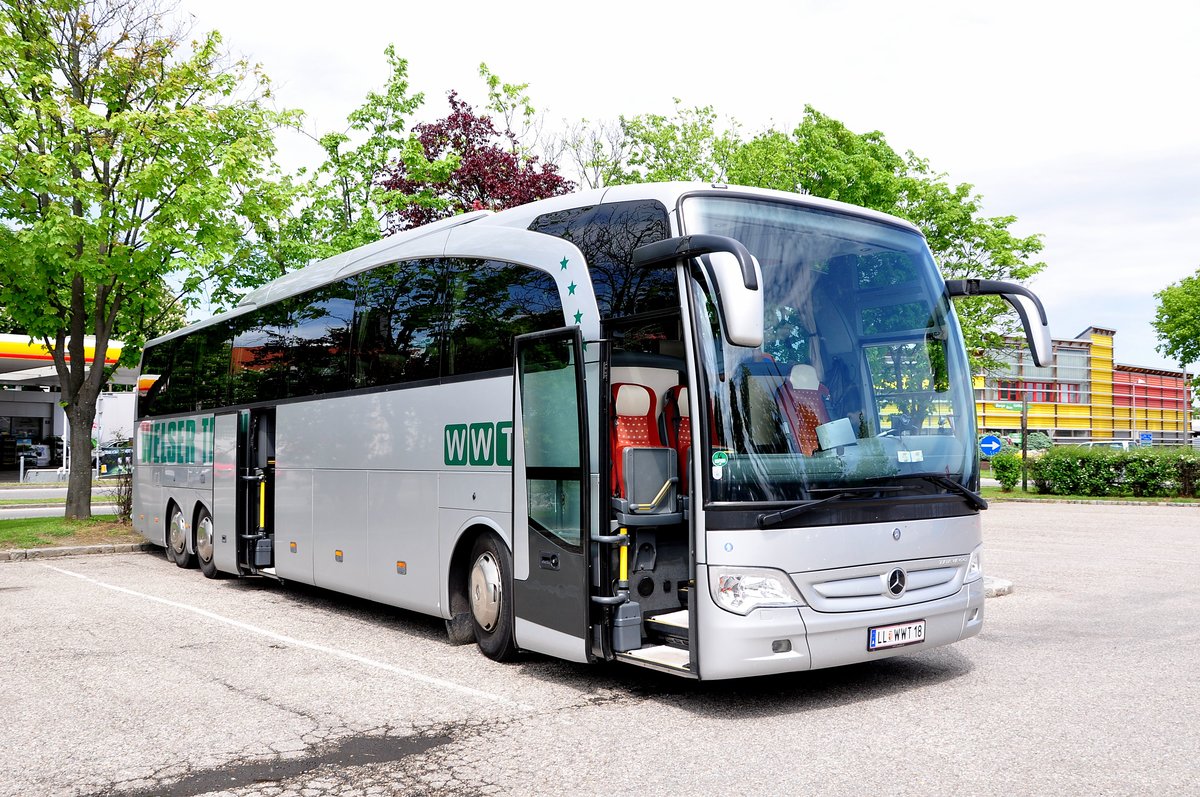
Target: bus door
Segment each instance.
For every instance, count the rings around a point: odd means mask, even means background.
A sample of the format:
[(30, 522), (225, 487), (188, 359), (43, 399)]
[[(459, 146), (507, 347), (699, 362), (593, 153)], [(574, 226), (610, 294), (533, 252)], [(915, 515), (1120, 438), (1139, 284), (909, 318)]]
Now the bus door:
[(274, 568), (274, 482), (275, 460), (275, 408), (253, 409), (238, 412), (238, 469), (241, 488), (238, 503), (238, 562), (240, 567), (251, 573)]
[(515, 342), (513, 496), (514, 615), (517, 646), (579, 662), (589, 660), (589, 563), (588, 450), (582, 333), (578, 326), (516, 337)]

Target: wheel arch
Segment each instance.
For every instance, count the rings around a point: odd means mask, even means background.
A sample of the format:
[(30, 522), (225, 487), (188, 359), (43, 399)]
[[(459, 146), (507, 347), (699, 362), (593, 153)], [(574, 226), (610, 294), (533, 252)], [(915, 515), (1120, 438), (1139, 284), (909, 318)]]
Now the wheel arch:
[(451, 621), (457, 616), (469, 613), (468, 582), (471, 565), (470, 556), (476, 540), (482, 535), (491, 534), (498, 538), (504, 550), (512, 557), (512, 546), (509, 532), (493, 519), (485, 517), (475, 517), (462, 524), (457, 532), (448, 563), (446, 590), (446, 610)]

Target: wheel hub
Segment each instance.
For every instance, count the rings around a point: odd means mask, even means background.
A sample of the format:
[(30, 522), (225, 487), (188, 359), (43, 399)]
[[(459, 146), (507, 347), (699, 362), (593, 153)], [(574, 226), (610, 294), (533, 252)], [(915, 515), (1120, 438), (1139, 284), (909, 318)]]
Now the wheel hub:
[(472, 614), (480, 627), (489, 632), (494, 629), (500, 615), (502, 600), (502, 586), (499, 566), (490, 552), (485, 552), (478, 557), (472, 568), (470, 578), (470, 598)]
[(205, 562), (210, 562), (213, 557), (214, 544), (213, 535), (213, 523), (210, 517), (205, 516), (201, 520), (196, 529), (196, 554)]
[(186, 552), (186, 529), (182, 514), (178, 511), (173, 514), (169, 531), (168, 539), (168, 543), (171, 549), (177, 556), (183, 556)]

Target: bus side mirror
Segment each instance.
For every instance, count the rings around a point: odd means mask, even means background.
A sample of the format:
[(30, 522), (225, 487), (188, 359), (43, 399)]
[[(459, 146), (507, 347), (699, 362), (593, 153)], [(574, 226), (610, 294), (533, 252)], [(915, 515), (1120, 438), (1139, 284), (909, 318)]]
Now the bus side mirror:
[(1015, 283), (983, 279), (966, 279), (962, 280), (946, 280), (946, 286), (950, 297), (966, 296), (997, 295), (1004, 299), (1020, 316), (1031, 354), (1036, 365), (1040, 367), (1049, 367), (1053, 360), (1052, 344), (1045, 310), (1037, 296), (1026, 288)]
[[(732, 345), (759, 348), (764, 339), (763, 315), (764, 311), (763, 289), (747, 289), (739, 276), (738, 264), (734, 254), (726, 252), (715, 252), (701, 258), (712, 282), (716, 286), (718, 306), (722, 317), (722, 326), (726, 340)], [(761, 276), (757, 260), (751, 257), (751, 263), (757, 278), (757, 284), (761, 285)]]
[(731, 345), (757, 348), (763, 344), (763, 295), (761, 270), (756, 260), (739, 241), (725, 236), (709, 235), (691, 235), (664, 240), (636, 248), (633, 254), (633, 266), (644, 268), (681, 258), (699, 257), (717, 291), (717, 302), (725, 338)]

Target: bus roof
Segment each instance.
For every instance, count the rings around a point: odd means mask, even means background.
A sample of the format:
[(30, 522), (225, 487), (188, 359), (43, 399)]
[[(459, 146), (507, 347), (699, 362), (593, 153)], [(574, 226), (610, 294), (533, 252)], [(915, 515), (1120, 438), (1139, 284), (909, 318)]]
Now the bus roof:
[(730, 196), (758, 197), (847, 214), (906, 228), (921, 235), (919, 228), (905, 220), (873, 210), (817, 197), (775, 190), (702, 182), (664, 182), (612, 186), (554, 197), (498, 212), (483, 210), (462, 214), (408, 230), (307, 265), (252, 290), (231, 310), (197, 322), (148, 342), (152, 345), (242, 315), (259, 307), (330, 283), (358, 272), (406, 258), (442, 256), (451, 229), (469, 224), (527, 229), (535, 218), (550, 212), (632, 200), (658, 200), (673, 214), (681, 198), (688, 194), (728, 192)]

